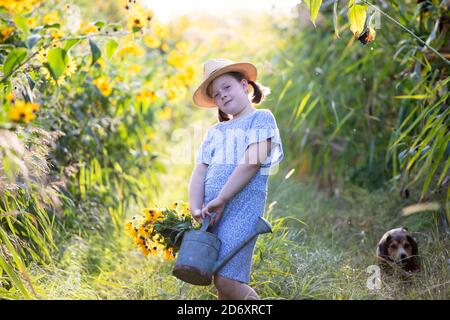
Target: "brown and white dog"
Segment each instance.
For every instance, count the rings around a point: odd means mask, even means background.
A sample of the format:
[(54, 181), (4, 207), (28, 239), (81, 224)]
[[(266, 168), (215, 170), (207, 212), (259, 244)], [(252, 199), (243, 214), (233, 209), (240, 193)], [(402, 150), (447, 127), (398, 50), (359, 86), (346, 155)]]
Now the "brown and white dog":
[(408, 231), (406, 228), (402, 227), (389, 230), (383, 235), (378, 244), (377, 253), (379, 264), (385, 272), (389, 272), (399, 268), (407, 272), (416, 272), (420, 271), (418, 255), (418, 246), (416, 241)]

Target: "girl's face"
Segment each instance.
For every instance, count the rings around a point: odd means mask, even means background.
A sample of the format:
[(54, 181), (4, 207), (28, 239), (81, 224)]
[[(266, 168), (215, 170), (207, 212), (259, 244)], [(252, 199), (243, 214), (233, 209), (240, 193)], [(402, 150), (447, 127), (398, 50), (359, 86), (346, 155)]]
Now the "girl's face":
[(220, 110), (228, 114), (234, 115), (239, 113), (250, 104), (250, 102), (247, 93), (248, 85), (248, 81), (245, 79), (241, 80), (240, 82), (230, 75), (225, 74), (215, 79), (211, 84), (212, 96), (216, 104)]

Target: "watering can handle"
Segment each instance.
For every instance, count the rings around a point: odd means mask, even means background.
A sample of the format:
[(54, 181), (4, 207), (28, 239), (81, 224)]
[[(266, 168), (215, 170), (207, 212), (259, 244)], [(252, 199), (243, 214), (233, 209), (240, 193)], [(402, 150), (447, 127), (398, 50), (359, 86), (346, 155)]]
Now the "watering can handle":
[[(206, 216), (201, 227), (200, 231), (204, 231), (204, 232), (208, 229), (210, 222), (210, 216)], [(214, 218), (215, 214), (216, 213), (212, 213), (211, 216), (211, 218)]]

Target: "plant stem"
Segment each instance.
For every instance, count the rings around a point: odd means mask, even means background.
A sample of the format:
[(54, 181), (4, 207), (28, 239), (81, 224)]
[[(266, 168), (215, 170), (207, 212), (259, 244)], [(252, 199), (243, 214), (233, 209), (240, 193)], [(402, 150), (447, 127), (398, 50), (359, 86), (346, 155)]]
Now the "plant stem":
[(375, 6), (369, 2), (364, 0), (361, 1), (365, 3), (372, 7), (379, 12), (389, 19), (389, 20), (395, 24), (400, 27), (412, 36), (422, 44), (433, 52), (443, 60), (446, 64), (450, 65), (450, 61), (440, 54), (439, 52), (416, 35), (410, 30), (397, 21), (389, 15)]

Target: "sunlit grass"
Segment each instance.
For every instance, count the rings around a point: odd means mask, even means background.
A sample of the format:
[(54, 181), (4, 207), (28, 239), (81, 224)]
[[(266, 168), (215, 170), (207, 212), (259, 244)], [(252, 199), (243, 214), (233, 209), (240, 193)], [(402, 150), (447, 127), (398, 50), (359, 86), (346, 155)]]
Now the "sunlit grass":
[[(301, 182), (292, 177), (285, 181), (282, 172), (271, 178), (267, 208), (274, 201), (278, 201), (266, 215), (274, 227), (274, 233), (260, 236), (254, 254), (251, 284), (263, 299), (449, 299), (449, 274), (447, 258), (449, 253), (449, 241), (438, 237), (435, 219), (430, 215), (419, 217), (402, 217), (397, 213), (402, 204), (388, 193), (380, 190), (370, 193), (354, 187), (342, 191), (340, 198), (331, 198), (313, 190), (309, 184)], [(193, 286), (182, 282), (170, 274), (175, 263), (152, 257), (146, 258), (137, 249), (124, 232), (120, 232), (112, 239), (107, 239), (99, 235), (86, 240), (75, 236), (61, 247), (61, 258), (56, 268), (31, 267), (39, 298), (51, 299), (217, 299), (214, 286), (204, 287)], [(382, 283), (381, 291), (367, 289), (367, 267), (376, 263), (376, 244), (383, 231), (399, 225), (408, 226), (418, 239), (423, 265), (422, 272), (409, 286), (395, 279)]]

